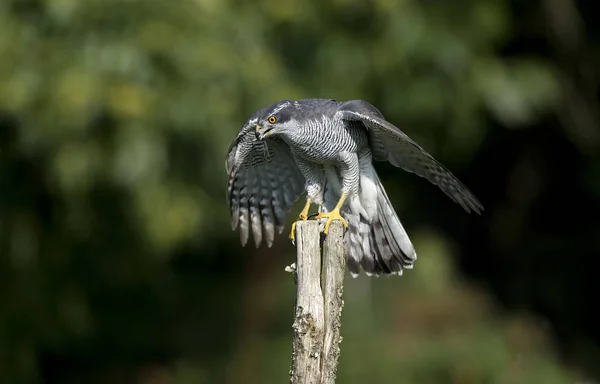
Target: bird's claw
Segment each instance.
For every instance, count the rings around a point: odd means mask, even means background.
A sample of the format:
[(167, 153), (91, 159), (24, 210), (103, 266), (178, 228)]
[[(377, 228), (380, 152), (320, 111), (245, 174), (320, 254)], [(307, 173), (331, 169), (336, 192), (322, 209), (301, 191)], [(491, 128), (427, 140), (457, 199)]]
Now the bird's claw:
[(298, 220), (292, 223), (291, 232), (290, 230), (289, 238), (294, 246), (295, 244), (296, 226), (298, 221), (304, 221), (308, 220), (308, 213), (310, 206), (311, 202), (310, 199), (307, 199), (306, 203), (303, 209), (300, 213), (298, 217)]
[(326, 218), (328, 220), (326, 220), (324, 229), (323, 233), (327, 236), (329, 229), (330, 225), (333, 220), (337, 220), (341, 221), (344, 226), (345, 229), (349, 228), (348, 227), (347, 221), (341, 215), (339, 209), (335, 209), (330, 212), (323, 212), (316, 215), (315, 218), (318, 219)]
[(308, 220), (308, 216), (301, 213), (298, 218), (298, 220), (292, 223), (291, 232), (290, 230), (289, 238), (294, 246), (295, 244), (296, 226), (298, 221), (304, 221)]
[(289, 238), (294, 246), (295, 244), (295, 237), (297, 221), (295, 221), (292, 223), (291, 230), (289, 236)]

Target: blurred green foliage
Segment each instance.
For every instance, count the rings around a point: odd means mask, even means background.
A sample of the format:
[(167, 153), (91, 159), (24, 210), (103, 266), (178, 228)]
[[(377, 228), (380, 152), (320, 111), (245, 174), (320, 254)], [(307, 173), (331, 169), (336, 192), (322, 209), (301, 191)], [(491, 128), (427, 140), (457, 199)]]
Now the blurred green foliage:
[[(508, 1), (501, 0), (453, 1), (377, 0), (371, 1), (263, 0), (252, 2), (229, 0), (5, 0), (0, 3), (0, 383), (96, 383), (105, 382), (174, 383), (266, 383), (286, 381), (290, 358), (290, 332), (294, 287), (282, 268), (293, 259), (293, 248), (280, 236), (272, 250), (242, 249), (230, 227), (224, 195), (226, 177), (223, 164), (227, 148), (249, 113), (278, 99), (313, 97), (368, 100), (458, 174), (472, 164), (490, 130), (490, 120), (514, 129), (534, 124), (560, 101), (559, 69), (551, 61), (531, 55), (502, 55), (501, 50), (518, 31), (519, 22)], [(458, 277), (453, 261), (461, 251), (431, 224), (420, 229), (408, 226), (420, 256), (415, 269), (399, 279), (354, 279), (347, 284), (339, 383), (570, 383), (574, 370), (559, 362), (551, 334), (529, 316), (506, 315), (482, 290)], [(395, 181), (399, 171), (385, 173), (384, 182), (398, 210), (428, 205), (413, 187)], [(439, 215), (463, 215), (457, 210)]]

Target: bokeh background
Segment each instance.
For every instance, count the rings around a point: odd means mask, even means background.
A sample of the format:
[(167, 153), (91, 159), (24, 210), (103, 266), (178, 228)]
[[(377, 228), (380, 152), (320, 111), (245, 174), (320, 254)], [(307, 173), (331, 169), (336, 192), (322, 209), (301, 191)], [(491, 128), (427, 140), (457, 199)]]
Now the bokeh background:
[(238, 234), (230, 230), (224, 163), (227, 147), (249, 114), (279, 99), (319, 97), (368, 100), (449, 168), (482, 200), (486, 210), (482, 216), (468, 215), (429, 182), (383, 163), (376, 164), (384, 184), (420, 255), (415, 268), (399, 278), (347, 278), (338, 383), (510, 383), (545, 384), (588, 383), (600, 378), (600, 331), (598, 267), (600, 252), (600, 117), (599, 107), (600, 33), (592, 1), (562, 0), (257, 0), (1, 0), (0, 5), (0, 383), (128, 383), (151, 384), (226, 383), (284, 383), (288, 380), (295, 285), (283, 268), (294, 261), (295, 251), (284, 235), (277, 238), (273, 248), (240, 247)]

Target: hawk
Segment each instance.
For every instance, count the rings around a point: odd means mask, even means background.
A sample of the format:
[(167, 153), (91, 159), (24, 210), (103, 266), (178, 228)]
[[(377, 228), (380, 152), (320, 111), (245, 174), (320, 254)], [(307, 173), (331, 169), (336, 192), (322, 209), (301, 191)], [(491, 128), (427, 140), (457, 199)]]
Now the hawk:
[[(283, 100), (252, 113), (229, 148), (226, 163), (228, 177), (227, 200), (230, 207), (232, 229), (240, 228), (241, 244), (246, 245), (251, 231), (257, 248), (264, 240), (270, 248), (274, 240), (274, 235), (283, 231), (286, 214), (302, 193), (307, 192), (306, 203), (297, 220), (307, 220), (311, 203), (320, 207), (316, 218), (325, 221), (324, 233), (327, 234), (331, 220), (340, 220), (347, 229), (345, 236), (347, 266), (353, 276), (358, 276), (361, 267), (367, 275), (401, 274), (404, 269), (411, 269), (416, 258), (414, 247), (394, 210), (373, 166), (373, 160), (385, 161), (425, 178), (438, 187), (468, 212), (482, 213), (483, 207), (474, 195), (447, 169), (399, 129), (385, 119), (377, 108), (363, 100), (340, 102), (328, 99), (306, 99), (297, 101)], [(296, 221), (289, 236), (294, 241)]]

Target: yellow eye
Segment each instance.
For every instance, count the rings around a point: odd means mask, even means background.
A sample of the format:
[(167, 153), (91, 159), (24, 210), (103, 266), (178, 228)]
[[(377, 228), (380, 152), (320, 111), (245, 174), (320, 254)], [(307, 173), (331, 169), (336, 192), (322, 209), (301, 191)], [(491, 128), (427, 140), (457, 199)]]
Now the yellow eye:
[(267, 121), (271, 124), (273, 124), (277, 122), (277, 118), (275, 116), (272, 116), (268, 117)]

